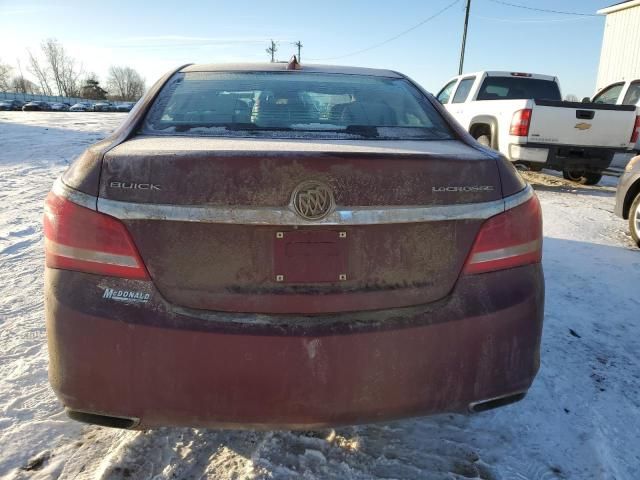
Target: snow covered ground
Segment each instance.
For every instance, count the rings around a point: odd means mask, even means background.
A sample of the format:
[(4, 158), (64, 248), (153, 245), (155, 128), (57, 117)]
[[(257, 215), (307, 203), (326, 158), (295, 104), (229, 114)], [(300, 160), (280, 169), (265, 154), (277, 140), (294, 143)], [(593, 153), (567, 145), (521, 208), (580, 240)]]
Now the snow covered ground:
[(548, 285), (541, 371), (527, 398), (516, 405), (474, 416), (450, 415), (339, 429), (325, 438), (304, 433), (220, 431), (189, 429), (162, 429), (140, 433), (80, 425), (67, 419), (47, 382), (47, 351), (43, 317), (41, 216), (43, 200), (52, 183), (74, 156), (115, 128), (124, 118), (123, 114), (96, 113), (0, 112), (0, 479), (187, 479), (302, 478), (502, 479), (506, 480), (571, 479), (636, 480), (640, 478), (640, 311), (640, 251), (633, 248), (625, 222), (612, 215), (615, 180), (607, 177), (604, 187), (576, 187), (551, 174), (527, 174), (542, 200), (545, 224), (544, 266)]

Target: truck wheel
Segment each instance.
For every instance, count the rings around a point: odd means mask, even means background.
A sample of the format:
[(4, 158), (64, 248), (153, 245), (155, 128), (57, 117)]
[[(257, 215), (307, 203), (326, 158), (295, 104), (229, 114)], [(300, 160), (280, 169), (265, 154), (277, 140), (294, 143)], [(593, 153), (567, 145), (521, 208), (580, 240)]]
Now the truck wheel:
[(629, 213), (629, 225), (631, 234), (633, 239), (638, 247), (640, 247), (640, 194), (638, 194), (635, 199), (630, 208)]
[(566, 167), (563, 171), (563, 177), (568, 180), (585, 185), (596, 185), (600, 181), (602, 177), (602, 173), (596, 172), (587, 172), (583, 169), (566, 169)]
[(476, 138), (477, 141), (484, 146), (491, 148), (491, 139), (489, 135), (487, 135), (483, 134)]

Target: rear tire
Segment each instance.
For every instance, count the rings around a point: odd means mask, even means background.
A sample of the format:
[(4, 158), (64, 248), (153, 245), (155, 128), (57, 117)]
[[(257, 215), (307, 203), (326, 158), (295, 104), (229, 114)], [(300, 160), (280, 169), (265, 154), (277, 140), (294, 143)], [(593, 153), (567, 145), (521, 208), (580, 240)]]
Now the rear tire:
[(629, 211), (629, 226), (631, 235), (634, 241), (639, 248), (640, 246), (640, 194), (638, 194), (632, 204)]
[(602, 173), (598, 172), (588, 172), (583, 169), (569, 169), (565, 168), (563, 171), (563, 177), (568, 180), (584, 185), (596, 185), (600, 181), (602, 177)]
[(481, 144), (486, 147), (491, 148), (491, 138), (489, 135), (483, 134), (476, 138), (477, 141)]

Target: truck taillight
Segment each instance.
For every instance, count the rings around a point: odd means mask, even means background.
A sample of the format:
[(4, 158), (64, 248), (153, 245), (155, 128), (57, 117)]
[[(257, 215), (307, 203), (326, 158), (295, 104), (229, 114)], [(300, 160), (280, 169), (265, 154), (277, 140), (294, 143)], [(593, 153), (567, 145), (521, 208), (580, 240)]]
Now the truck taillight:
[(509, 131), (510, 135), (519, 136), (528, 136), (532, 113), (532, 109), (523, 109), (516, 111), (513, 115)]
[(471, 252), (464, 268), (464, 274), (475, 274), (507, 269), (540, 262), (542, 257), (542, 215), (538, 198), (534, 196), (523, 204), (495, 216), (485, 221), (476, 238)]
[(640, 137), (640, 116), (636, 116), (634, 125), (634, 129), (633, 129), (630, 141), (630, 143), (634, 144), (637, 143)]
[(149, 279), (148, 274), (143, 262), (124, 224), (112, 217), (78, 205), (53, 193), (49, 193), (45, 202), (44, 227), (46, 265), (51, 268), (64, 269), (117, 277), (136, 279)]

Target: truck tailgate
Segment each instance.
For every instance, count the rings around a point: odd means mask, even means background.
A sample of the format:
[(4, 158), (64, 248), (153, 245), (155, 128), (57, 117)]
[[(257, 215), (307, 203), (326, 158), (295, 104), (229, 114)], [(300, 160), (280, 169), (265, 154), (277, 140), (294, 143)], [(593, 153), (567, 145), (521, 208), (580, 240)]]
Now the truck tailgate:
[(545, 143), (593, 147), (628, 148), (636, 115), (635, 106), (553, 101), (535, 99), (529, 132), (528, 141), (534, 143)]

